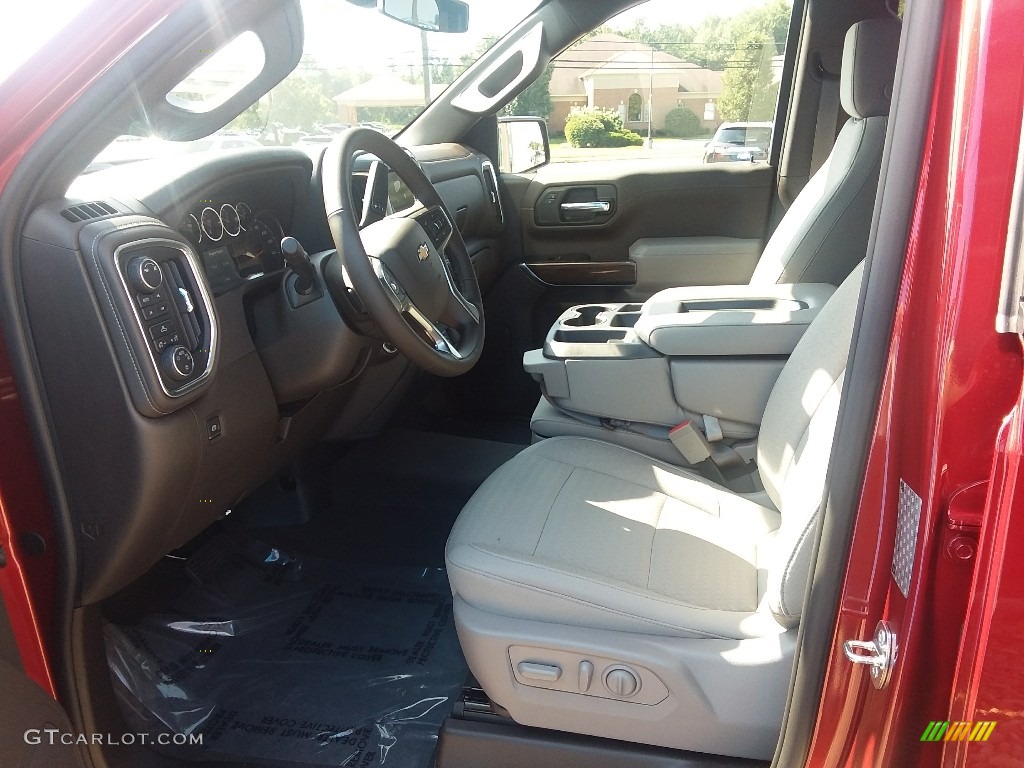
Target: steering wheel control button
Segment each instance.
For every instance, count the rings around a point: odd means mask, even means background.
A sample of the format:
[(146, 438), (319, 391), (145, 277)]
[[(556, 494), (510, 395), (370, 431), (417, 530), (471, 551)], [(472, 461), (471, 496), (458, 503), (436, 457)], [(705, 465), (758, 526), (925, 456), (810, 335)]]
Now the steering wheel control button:
[(382, 265), (381, 268), (381, 280), (394, 295), (398, 299), (402, 302), (408, 301), (408, 295), (388, 268)]
[(519, 676), (525, 680), (543, 683), (553, 683), (558, 681), (561, 677), (561, 668), (554, 664), (549, 664), (525, 661), (521, 661), (516, 668)]
[(150, 257), (135, 257), (129, 261), (127, 268), (127, 277), (132, 286), (141, 293), (146, 294), (154, 292), (163, 284), (163, 274), (158, 263)]
[(627, 667), (621, 666), (614, 666), (606, 671), (604, 677), (604, 682), (605, 686), (610, 693), (617, 697), (626, 698), (633, 696), (640, 689), (640, 681), (635, 672)]
[(585, 660), (580, 662), (579, 667), (579, 673), (578, 688), (581, 693), (587, 692), (590, 688), (592, 683), (594, 671), (594, 666), (592, 662)]
[(167, 347), (162, 356), (162, 369), (169, 378), (176, 381), (183, 381), (189, 378), (195, 369), (195, 362), (191, 352), (182, 345)]

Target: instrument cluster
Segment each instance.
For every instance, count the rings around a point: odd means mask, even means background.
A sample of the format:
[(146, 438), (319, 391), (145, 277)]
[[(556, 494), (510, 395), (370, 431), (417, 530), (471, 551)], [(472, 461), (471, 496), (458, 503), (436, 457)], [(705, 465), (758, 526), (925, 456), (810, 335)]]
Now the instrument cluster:
[(178, 229), (199, 251), (211, 287), (217, 296), (248, 280), (283, 269), (284, 261), (280, 245), (284, 230), (278, 218), (268, 210), (254, 211), (247, 202), (219, 203), (204, 199), (182, 221)]

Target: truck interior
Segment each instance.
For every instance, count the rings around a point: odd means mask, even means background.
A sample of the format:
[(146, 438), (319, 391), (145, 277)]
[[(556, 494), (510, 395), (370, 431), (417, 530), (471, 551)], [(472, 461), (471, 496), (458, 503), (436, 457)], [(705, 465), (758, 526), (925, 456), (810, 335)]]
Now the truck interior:
[[(509, 170), (501, 111), (563, 55), (637, 0), (550, 0), (523, 8), (524, 16), (392, 138), (369, 124), (340, 131), (329, 143), (180, 154), (84, 171), (118, 137), (155, 135), (184, 143), (213, 135), (303, 64), (304, 37), (313, 34), (305, 0), (198, 0), (177, 4), (61, 115), (25, 158), (0, 200), (3, 326), (55, 514), (49, 551), (58, 574), (54, 627), (59, 711), (28, 691), (1, 706), (19, 732), (57, 722), (82, 733), (139, 734), (133, 743), (81, 745), (58, 759), (101, 767), (375, 765), (406, 768), (575, 764), (629, 766), (794, 765), (811, 736), (901, 274), (938, 47), (939, 11), (918, 0), (795, 0), (777, 71), (778, 96), (770, 143), (761, 162), (552, 161), (546, 133), (534, 168)], [(241, 40), (258, 48), (250, 78), (203, 102), (183, 100), (174, 89), (215, 53)], [(474, 6), (438, 0), (433, 29), (472, 26)], [(356, 21), (379, 13), (372, 3), (336, 0)], [(32, 765), (30, 747), (16, 744), (14, 765)], [(18, 667), (16, 650), (1, 643), (3, 664)]]

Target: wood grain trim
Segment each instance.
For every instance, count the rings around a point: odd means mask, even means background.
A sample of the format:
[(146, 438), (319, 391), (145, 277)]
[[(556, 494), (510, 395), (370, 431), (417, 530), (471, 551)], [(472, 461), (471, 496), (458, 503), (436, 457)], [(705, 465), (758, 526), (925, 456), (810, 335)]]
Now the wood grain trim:
[(633, 286), (636, 282), (636, 264), (631, 261), (612, 262), (597, 261), (593, 262), (550, 262), (528, 263), (524, 265), (534, 277), (547, 285), (556, 286)]

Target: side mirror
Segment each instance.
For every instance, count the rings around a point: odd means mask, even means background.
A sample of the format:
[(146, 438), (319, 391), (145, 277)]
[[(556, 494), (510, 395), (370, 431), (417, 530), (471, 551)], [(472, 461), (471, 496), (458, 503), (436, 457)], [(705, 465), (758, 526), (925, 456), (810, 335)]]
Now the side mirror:
[[(450, 33), (465, 33), (468, 29), (469, 8), (467, 3), (456, 0), (377, 0), (376, 5), (381, 13), (402, 23), (428, 31)], [(368, 5), (367, 0), (348, 0), (358, 5)]]
[(550, 147), (546, 120), (535, 117), (502, 117), (498, 119), (500, 160), (500, 170), (505, 173), (521, 173), (533, 170), (550, 162)]

